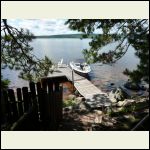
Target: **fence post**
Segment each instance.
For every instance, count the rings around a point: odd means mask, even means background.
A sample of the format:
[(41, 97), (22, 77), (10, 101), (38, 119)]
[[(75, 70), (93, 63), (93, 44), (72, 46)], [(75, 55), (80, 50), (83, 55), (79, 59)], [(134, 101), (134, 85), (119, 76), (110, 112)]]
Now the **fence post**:
[(45, 120), (44, 119), (44, 107), (43, 103), (44, 99), (43, 89), (41, 87), (41, 83), (39, 82), (38, 81), (36, 85), (37, 89), (37, 94), (39, 106), (40, 118), (41, 121)]
[(24, 112), (27, 112), (29, 109), (29, 97), (28, 88), (27, 87), (23, 87), (22, 90), (23, 95), (24, 107)]
[(19, 117), (17, 107), (17, 103), (15, 98), (14, 91), (12, 89), (8, 89), (8, 96), (10, 100), (12, 110), (13, 114), (13, 121), (16, 121)]
[(11, 108), (10, 104), (8, 100), (8, 95), (7, 91), (4, 90), (3, 93), (3, 95), (5, 103), (6, 110), (7, 118), (7, 122), (12, 123), (12, 119)]
[(52, 80), (52, 79), (49, 78), (47, 82), (48, 82), (48, 103), (47, 101), (48, 106), (47, 110), (49, 110), (48, 117), (50, 121), (48, 124), (49, 124), (49, 128), (50, 130), (54, 130), (56, 126), (55, 110), (55, 101), (54, 90), (54, 86), (53, 88), (54, 84)]
[(22, 95), (21, 88), (17, 88), (17, 92), (18, 104), (19, 116), (22, 116), (24, 112), (23, 109), (23, 107), (22, 102), (23, 104)]

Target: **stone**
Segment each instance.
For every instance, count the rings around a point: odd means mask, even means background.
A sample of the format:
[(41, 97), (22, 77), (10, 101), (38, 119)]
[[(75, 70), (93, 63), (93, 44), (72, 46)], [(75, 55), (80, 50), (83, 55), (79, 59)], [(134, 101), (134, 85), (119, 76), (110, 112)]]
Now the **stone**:
[(64, 111), (68, 112), (68, 111), (72, 110), (72, 106), (68, 106), (70, 107), (66, 107), (65, 106)]
[(115, 89), (110, 92), (109, 95), (109, 99), (110, 99), (112, 103), (117, 103), (115, 102), (123, 100), (128, 97), (128, 95), (121, 87), (116, 89)]
[(94, 123), (102, 123), (102, 116), (96, 116), (94, 120)]
[(123, 106), (125, 102), (123, 101), (119, 101), (117, 104), (117, 106), (121, 107), (122, 106)]
[(128, 106), (134, 103), (136, 101), (131, 99), (126, 99), (123, 101), (119, 101), (117, 104), (117, 106), (121, 107), (122, 106)]
[(77, 102), (81, 102), (85, 100), (85, 98), (83, 97), (77, 97), (76, 100)]
[(69, 97), (67, 98), (72, 100), (76, 98), (76, 96), (72, 94), (71, 94), (68, 96)]
[(113, 125), (113, 123), (111, 122), (105, 122), (104, 125), (107, 126), (112, 127)]
[(125, 104), (124, 102), (123, 106), (129, 106), (133, 104), (134, 102), (135, 104), (135, 100), (129, 99), (125, 99)]
[(112, 112), (116, 112), (115, 113), (119, 112), (123, 110), (123, 107), (122, 106), (118, 108), (113, 107), (115, 108), (112, 108)]
[(79, 105), (79, 109), (84, 110), (86, 110), (86, 106), (82, 103)]
[(94, 112), (98, 115), (102, 115), (104, 113), (102, 111), (98, 110), (94, 110)]
[(141, 98), (135, 103), (140, 103), (138, 102), (142, 103), (150, 100), (148, 99), (150, 98)]
[(140, 88), (139, 84), (135, 83), (131, 81), (127, 81), (124, 85), (125, 88), (133, 90), (140, 90)]

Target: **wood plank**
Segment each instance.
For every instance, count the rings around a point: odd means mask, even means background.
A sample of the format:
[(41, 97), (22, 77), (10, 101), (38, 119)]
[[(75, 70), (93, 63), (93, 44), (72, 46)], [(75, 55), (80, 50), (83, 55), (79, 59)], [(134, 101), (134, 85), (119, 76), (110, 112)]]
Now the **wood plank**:
[(8, 96), (10, 100), (12, 110), (13, 114), (13, 121), (15, 121), (19, 118), (18, 107), (17, 109), (17, 104), (14, 92), (12, 89), (8, 89)]
[(93, 96), (95, 99), (95, 95), (99, 95), (99, 98), (104, 95), (105, 95), (106, 99), (107, 102), (107, 93), (102, 92), (102, 91), (87, 79), (86, 78), (81, 76), (74, 72), (72, 72), (72, 71), (67, 65), (63, 65), (63, 67), (57, 69), (57, 71), (52, 74), (54, 75), (49, 74), (49, 77), (53, 77), (57, 76), (58, 77), (64, 75), (62, 76), (66, 76), (67, 79), (72, 82), (74, 86), (82, 96), (89, 100), (90, 98), (91, 100), (92, 102), (93, 100)]
[(17, 88), (17, 92), (18, 104), (19, 116), (22, 116), (24, 112), (23, 109), (23, 107), (22, 102), (23, 104), (22, 95), (21, 88)]
[(23, 95), (24, 107), (24, 112), (28, 111), (29, 109), (29, 98), (28, 87), (23, 87), (22, 90)]

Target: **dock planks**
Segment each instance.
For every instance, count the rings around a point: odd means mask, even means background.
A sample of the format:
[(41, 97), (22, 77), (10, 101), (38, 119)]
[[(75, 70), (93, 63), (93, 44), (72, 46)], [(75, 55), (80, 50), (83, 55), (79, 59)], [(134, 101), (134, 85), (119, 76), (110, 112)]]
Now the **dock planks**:
[[(102, 92), (102, 91), (93, 84), (87, 79), (86, 78), (81, 76), (74, 72), (72, 73), (72, 71), (70, 67), (65, 64), (62, 65), (64, 66), (57, 68), (57, 70), (53, 72), (54, 73), (48, 75), (48, 77), (53, 77), (66, 76), (66, 77), (69, 81), (73, 82), (74, 86), (82, 96), (86, 99), (86, 103), (89, 104), (90, 107), (95, 107), (106, 106), (110, 106), (111, 104), (111, 102), (108, 97), (107, 93)], [(73, 74), (73, 76), (71, 75)]]

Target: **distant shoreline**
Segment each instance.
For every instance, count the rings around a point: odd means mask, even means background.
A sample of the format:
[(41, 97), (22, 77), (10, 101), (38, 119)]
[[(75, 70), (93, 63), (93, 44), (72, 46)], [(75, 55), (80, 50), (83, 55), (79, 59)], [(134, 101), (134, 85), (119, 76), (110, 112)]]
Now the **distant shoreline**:
[(84, 34), (62, 34), (60, 35), (44, 35), (38, 36), (34, 36), (34, 38), (73, 38), (82, 39), (87, 38), (91, 38), (98, 35), (99, 34), (91, 34), (88, 36), (87, 36)]

